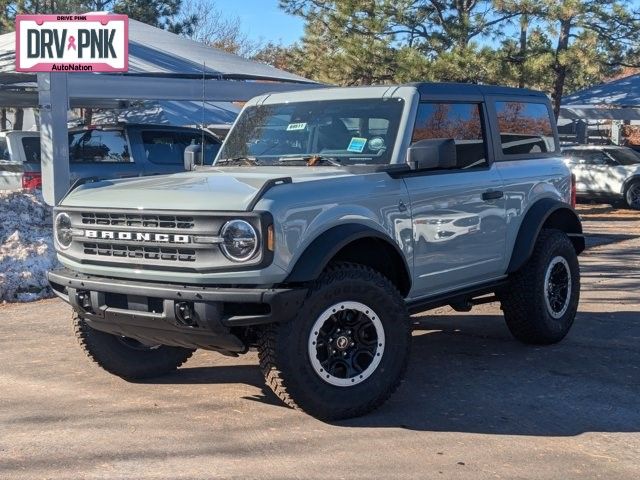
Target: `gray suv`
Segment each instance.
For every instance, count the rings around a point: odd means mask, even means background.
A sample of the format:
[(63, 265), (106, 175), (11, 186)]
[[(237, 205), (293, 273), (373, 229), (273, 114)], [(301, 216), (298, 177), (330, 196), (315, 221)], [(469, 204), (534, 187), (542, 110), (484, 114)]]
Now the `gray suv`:
[(560, 155), (556, 128), (548, 98), (539, 92), (488, 86), (435, 84), (353, 88), (331, 88), (260, 96), (247, 103), (221, 148), (214, 164), (176, 175), (89, 183), (72, 190), (55, 210), (55, 241), (63, 268), (48, 274), (53, 291), (73, 307), (75, 332), (88, 356), (110, 373), (129, 379), (150, 377), (176, 370), (198, 347), (234, 356), (256, 347), (266, 381), (281, 400), (325, 421), (362, 415), (381, 405), (400, 384), (407, 365), (411, 336), (410, 315), (448, 304), (464, 312), (481, 303), (500, 301), (508, 328), (518, 340), (534, 345), (559, 342), (572, 326), (579, 301), (580, 275), (577, 256), (584, 248), (581, 223), (573, 209), (572, 178)]

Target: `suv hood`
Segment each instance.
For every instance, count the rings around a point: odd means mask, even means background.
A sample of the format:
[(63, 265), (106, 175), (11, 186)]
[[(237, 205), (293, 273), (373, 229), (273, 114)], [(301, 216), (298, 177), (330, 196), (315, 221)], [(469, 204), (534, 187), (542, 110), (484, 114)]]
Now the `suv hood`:
[(62, 206), (75, 207), (168, 210), (215, 211), (245, 211), (258, 192), (269, 180), (291, 176), (293, 183), (318, 180), (333, 177), (348, 176), (353, 175), (343, 169), (335, 167), (266, 167), (210, 168), (192, 172), (161, 176), (142, 177), (114, 180), (105, 180), (83, 185), (72, 192), (61, 202)]

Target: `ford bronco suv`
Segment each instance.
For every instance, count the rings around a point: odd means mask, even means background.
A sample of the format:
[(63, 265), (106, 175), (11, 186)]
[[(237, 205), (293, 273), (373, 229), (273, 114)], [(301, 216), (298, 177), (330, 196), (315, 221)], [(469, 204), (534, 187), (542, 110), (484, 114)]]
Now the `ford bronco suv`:
[(87, 183), (71, 190), (55, 209), (55, 241), (63, 268), (48, 274), (54, 292), (72, 306), (75, 332), (87, 355), (107, 371), (130, 380), (161, 375), (180, 367), (198, 347), (236, 356), (256, 347), (266, 382), (283, 402), (322, 419), (333, 420), (361, 415), (381, 405), (398, 386), (407, 366), (411, 336), (410, 315), (444, 305), (467, 312), (475, 304), (500, 301), (508, 328), (518, 340), (532, 345), (559, 342), (568, 332), (576, 314), (580, 288), (578, 256), (584, 248), (581, 223), (572, 206), (575, 191), (570, 172), (560, 156), (557, 132), (548, 98), (534, 91), (487, 86), (440, 84), (318, 89), (311, 91), (263, 95), (247, 103), (225, 141), (213, 166), (199, 166), (175, 175)]

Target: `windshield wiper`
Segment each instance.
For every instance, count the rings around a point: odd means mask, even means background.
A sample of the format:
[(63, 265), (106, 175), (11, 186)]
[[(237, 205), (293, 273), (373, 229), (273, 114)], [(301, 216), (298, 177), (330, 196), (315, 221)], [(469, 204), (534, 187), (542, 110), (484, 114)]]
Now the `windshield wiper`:
[(279, 163), (300, 162), (305, 162), (307, 166), (314, 166), (318, 165), (322, 163), (328, 164), (334, 166), (343, 166), (341, 162), (337, 159), (333, 157), (324, 156), (320, 155), (306, 155), (308, 156), (288, 157), (283, 157), (278, 160)]
[(261, 165), (260, 161), (254, 157), (242, 156), (237, 157), (220, 159), (216, 162), (214, 166), (225, 165), (252, 165), (250, 166), (257, 165)]

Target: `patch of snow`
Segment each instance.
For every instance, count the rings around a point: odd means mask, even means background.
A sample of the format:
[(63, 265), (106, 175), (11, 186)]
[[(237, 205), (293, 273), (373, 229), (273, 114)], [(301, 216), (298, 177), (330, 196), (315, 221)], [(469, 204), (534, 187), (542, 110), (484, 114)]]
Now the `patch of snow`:
[(46, 277), (46, 272), (56, 267), (57, 263), (52, 233), (52, 208), (45, 204), (41, 192), (37, 191), (0, 191), (0, 301), (15, 302), (28, 302), (52, 296)]

